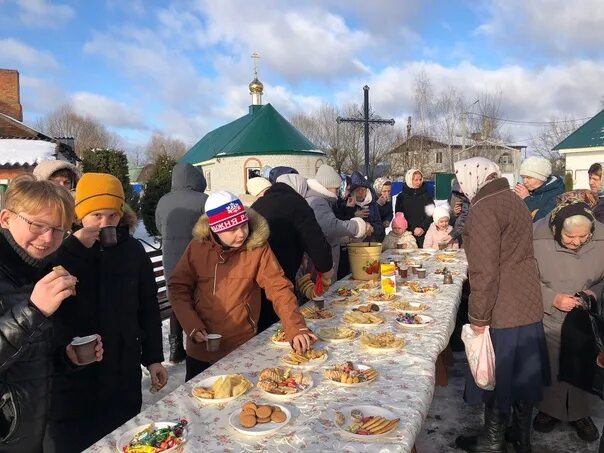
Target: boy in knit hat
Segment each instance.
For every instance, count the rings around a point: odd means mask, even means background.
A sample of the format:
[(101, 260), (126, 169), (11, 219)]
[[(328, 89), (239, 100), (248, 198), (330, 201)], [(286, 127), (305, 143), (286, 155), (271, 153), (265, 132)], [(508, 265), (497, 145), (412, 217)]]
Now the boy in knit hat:
[[(193, 229), (193, 238), (169, 279), (168, 288), (173, 309), (187, 336), (186, 380), (189, 380), (256, 335), (261, 306), (260, 289), (264, 289), (283, 325), (287, 339), (297, 352), (307, 351), (316, 338), (307, 327), (303, 318), (298, 310), (292, 284), (285, 276), (268, 243), (269, 229), (266, 220), (252, 209), (246, 209), (238, 198), (230, 192), (223, 191), (210, 194), (205, 206), (205, 211)], [(218, 334), (222, 336), (219, 351), (208, 351), (205, 343), (209, 334)]]
[(386, 236), (382, 244), (382, 249), (383, 251), (391, 249), (401, 248), (408, 249), (416, 249), (418, 248), (416, 240), (412, 233), (407, 230), (408, 224), (402, 212), (397, 212), (394, 217), (391, 223), (391, 231)]
[[(89, 366), (77, 373), (59, 373), (53, 379), (50, 422), (45, 442), (45, 451), (72, 452), (83, 450), (139, 413), (142, 405), (141, 380), (141, 365), (148, 368), (154, 389), (160, 389), (167, 381), (167, 372), (161, 364), (163, 360), (161, 322), (157, 297), (157, 287), (151, 263), (142, 245), (129, 234), (129, 226), (124, 220), (124, 192), (120, 181), (112, 175), (99, 173), (85, 173), (75, 189), (75, 212), (83, 227), (64, 241), (56, 256), (56, 262), (78, 278), (78, 290), (76, 295), (66, 300), (53, 317), (55, 340), (59, 345), (68, 343), (73, 337), (100, 334), (103, 339), (105, 353), (103, 361)], [(111, 247), (100, 247), (99, 238), (102, 228), (115, 228), (117, 242)]]
[(565, 191), (563, 180), (560, 177), (552, 175), (552, 170), (550, 161), (542, 157), (532, 156), (522, 162), (519, 173), (523, 180), (522, 184), (517, 184), (514, 189), (515, 193), (524, 200), (533, 218), (533, 222), (545, 217), (549, 214), (556, 204), (556, 197)]
[(457, 242), (451, 242), (450, 234), (454, 228), (449, 224), (450, 214), (448, 205), (444, 206), (438, 206), (434, 208), (433, 216), (433, 222), (428, 229), (425, 238), (423, 248), (428, 249), (440, 249), (441, 247), (446, 248), (459, 248)]

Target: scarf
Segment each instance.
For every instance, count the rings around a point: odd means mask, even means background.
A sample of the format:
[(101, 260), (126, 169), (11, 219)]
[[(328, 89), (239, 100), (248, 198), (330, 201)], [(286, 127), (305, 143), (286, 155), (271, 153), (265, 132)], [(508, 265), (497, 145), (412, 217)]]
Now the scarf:
[(391, 183), (391, 182), (392, 181), (387, 178), (382, 177), (378, 177), (375, 181), (373, 186), (378, 197), (382, 194), (381, 193), (382, 189), (386, 182)]
[(421, 176), (422, 174), (422, 180), (423, 178), (423, 173), (418, 169), (413, 168), (408, 171), (407, 172), (405, 176), (405, 185), (410, 188), (413, 188), (413, 175), (416, 173), (420, 173)]
[(593, 233), (595, 226), (595, 218), (588, 204), (578, 199), (569, 199), (557, 205), (550, 214), (549, 225), (555, 240), (560, 246), (567, 248), (562, 244), (561, 236), (565, 220), (576, 215), (583, 215), (591, 221), (591, 233)]
[(478, 191), (488, 182), (487, 178), (494, 174), (498, 177), (500, 176), (500, 170), (498, 165), (488, 159), (480, 157), (476, 157), (460, 161), (454, 163), (455, 174), (460, 186), (460, 188), (470, 201), (474, 198)]

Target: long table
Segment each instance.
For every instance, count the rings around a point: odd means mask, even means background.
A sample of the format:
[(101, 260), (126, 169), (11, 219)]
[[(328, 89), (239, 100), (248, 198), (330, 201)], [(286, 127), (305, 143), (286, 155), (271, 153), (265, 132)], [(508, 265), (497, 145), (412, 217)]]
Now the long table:
[[(435, 364), (439, 355), (446, 347), (454, 327), (467, 267), (466, 257), (462, 249), (456, 254), (454, 263), (437, 262), (436, 256), (443, 253), (419, 249), (414, 251), (387, 251), (382, 254), (382, 261), (398, 261), (402, 259), (419, 259), (427, 271), (427, 279), (421, 280), (422, 285), (436, 283), (440, 291), (434, 295), (418, 295), (399, 285), (397, 293), (405, 300), (423, 302), (429, 307), (424, 314), (434, 318), (434, 322), (424, 327), (412, 329), (395, 326), (396, 311), (387, 311), (387, 303), (381, 306), (387, 322), (379, 326), (357, 329), (371, 333), (391, 331), (405, 338), (406, 344), (401, 351), (385, 353), (369, 352), (360, 345), (359, 340), (343, 343), (320, 343), (319, 347), (328, 349), (328, 360), (312, 371), (314, 385), (310, 390), (285, 404), (292, 411), (292, 421), (274, 434), (264, 437), (254, 437), (237, 433), (229, 424), (229, 416), (248, 400), (271, 402), (255, 387), (240, 398), (226, 403), (216, 404), (202, 403), (192, 396), (192, 387), (205, 378), (223, 374), (242, 373), (256, 385), (258, 373), (265, 368), (283, 365), (280, 360), (287, 350), (272, 344), (271, 337), (278, 327), (276, 325), (255, 337), (222, 359), (197, 377), (186, 383), (92, 446), (88, 451), (101, 452), (115, 451), (116, 441), (124, 432), (153, 421), (175, 421), (184, 416), (188, 419), (191, 432), (185, 448), (187, 452), (213, 452), (270, 451), (285, 452), (308, 451), (351, 451), (410, 452), (426, 418), (432, 401), (435, 383)], [(376, 405), (393, 411), (402, 420), (397, 430), (383, 437), (360, 441), (342, 432), (333, 421), (334, 414), (341, 406)], [(349, 388), (335, 385), (324, 379), (321, 372), (324, 367), (346, 361), (370, 365), (379, 372), (378, 379), (369, 385)], [(316, 331), (323, 327), (340, 326), (345, 309), (336, 308), (329, 303), (338, 287), (356, 287), (360, 282), (346, 278), (334, 284), (326, 295), (326, 308), (334, 309), (336, 316), (331, 320), (309, 323), (310, 328)], [(445, 266), (454, 273), (454, 284), (443, 285), (443, 277), (433, 271)], [(361, 293), (362, 300), (366, 293)]]

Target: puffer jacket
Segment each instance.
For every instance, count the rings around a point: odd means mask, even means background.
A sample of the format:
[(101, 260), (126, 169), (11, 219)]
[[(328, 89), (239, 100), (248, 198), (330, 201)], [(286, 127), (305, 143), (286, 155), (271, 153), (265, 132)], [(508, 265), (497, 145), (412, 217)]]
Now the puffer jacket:
[(370, 241), (375, 241), (380, 242), (384, 240), (385, 234), (385, 230), (380, 212), (379, 206), (376, 201), (377, 197), (374, 193), (371, 185), (360, 172), (355, 171), (351, 175), (351, 180), (350, 193), (353, 194), (354, 190), (360, 187), (363, 187), (367, 189), (366, 195), (364, 200), (360, 202), (355, 200), (357, 206), (353, 209), (369, 209), (369, 215), (366, 221), (368, 223), (373, 227), (374, 231), (372, 235), (367, 239)]
[[(287, 280), (268, 243), (269, 229), (267, 222), (252, 209), (248, 210), (250, 232), (244, 244), (237, 249), (225, 248), (210, 229), (207, 215), (202, 215), (193, 229), (193, 239), (175, 268), (168, 282), (173, 310), (187, 335), (187, 354), (200, 361), (214, 363), (256, 335), (261, 306), (260, 289), (264, 289), (284, 327), (287, 339), (291, 342), (296, 335), (309, 331), (298, 309), (292, 283)], [(222, 334), (219, 352), (207, 352), (205, 343), (194, 343), (191, 338), (192, 331), (205, 329), (207, 333)]]
[(0, 452), (12, 452), (35, 453), (42, 451), (42, 443), (47, 419), (50, 395), (50, 379), (52, 367), (52, 327), (50, 322), (30, 301), (30, 296), (36, 282), (50, 271), (50, 267), (43, 261), (36, 260), (28, 256), (14, 241), (8, 230), (1, 229), (0, 240), (0, 445)]
[(565, 192), (565, 187), (562, 179), (557, 176), (550, 176), (544, 183), (542, 186), (531, 192), (529, 196), (524, 199), (525, 202), (534, 222), (535, 222), (547, 216), (553, 209), (556, 205), (556, 197)]
[(177, 163), (172, 170), (172, 182), (171, 191), (160, 198), (155, 213), (156, 225), (162, 239), (162, 256), (165, 276), (168, 278), (192, 238), (192, 229), (204, 210), (205, 203), (208, 197), (204, 192), (207, 184), (202, 171), (190, 164)]

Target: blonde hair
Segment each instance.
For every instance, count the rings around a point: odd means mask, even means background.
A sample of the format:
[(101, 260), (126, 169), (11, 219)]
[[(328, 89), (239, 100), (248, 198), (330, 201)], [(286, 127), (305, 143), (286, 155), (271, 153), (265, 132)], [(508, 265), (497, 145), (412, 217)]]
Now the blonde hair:
[(75, 213), (73, 196), (64, 188), (48, 180), (39, 180), (31, 174), (23, 174), (12, 179), (6, 193), (6, 199), (4, 208), (13, 212), (17, 213), (21, 212), (34, 213), (48, 209), (59, 214), (62, 228), (66, 230), (70, 229), (73, 222)]

